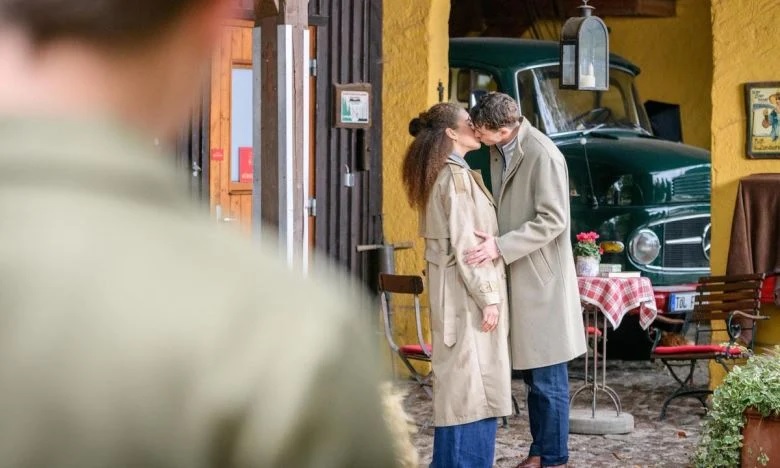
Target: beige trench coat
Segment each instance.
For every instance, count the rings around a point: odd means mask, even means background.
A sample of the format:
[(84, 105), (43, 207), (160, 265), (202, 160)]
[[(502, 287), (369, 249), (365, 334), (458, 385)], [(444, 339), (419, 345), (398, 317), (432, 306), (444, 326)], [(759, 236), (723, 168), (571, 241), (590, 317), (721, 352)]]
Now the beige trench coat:
[[(458, 162), (451, 159), (438, 176), (420, 223), (421, 236), (426, 239), (427, 275), (431, 308), (434, 382), (434, 422), (436, 426), (452, 426), (511, 414), (511, 376), (508, 343), (508, 322), (507, 295), (504, 263), (499, 259), (489, 266), (473, 267), (464, 264), (464, 250), (479, 244), (479, 240), (474, 234), (474, 229), (497, 234), (498, 227), (491, 195), (483, 183), (480, 175), (469, 170), (464, 161)], [(486, 333), (481, 331), (482, 308), (490, 304), (499, 304), (499, 321), (496, 330)]]
[(571, 243), (568, 173), (564, 157), (550, 139), (523, 119), (517, 138), (518, 143), (505, 174), (503, 159), (496, 147), (490, 147), (491, 180), (497, 201), (500, 236), (496, 240), (503, 259), (509, 268), (511, 343), (512, 365), (514, 369), (531, 369), (566, 362), (586, 352), (583, 322)]

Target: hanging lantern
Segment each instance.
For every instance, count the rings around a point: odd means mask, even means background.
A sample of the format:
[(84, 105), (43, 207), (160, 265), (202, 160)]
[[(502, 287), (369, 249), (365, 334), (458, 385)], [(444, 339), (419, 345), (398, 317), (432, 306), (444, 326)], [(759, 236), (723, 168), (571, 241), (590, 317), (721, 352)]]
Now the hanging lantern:
[(600, 18), (592, 15), (594, 8), (586, 3), (590, 0), (583, 0), (583, 5), (578, 7), (581, 11), (581, 16), (568, 19), (562, 28), (560, 46), (560, 78), (559, 87), (563, 89), (594, 90), (607, 90), (609, 83), (609, 53), (608, 34), (606, 26)]

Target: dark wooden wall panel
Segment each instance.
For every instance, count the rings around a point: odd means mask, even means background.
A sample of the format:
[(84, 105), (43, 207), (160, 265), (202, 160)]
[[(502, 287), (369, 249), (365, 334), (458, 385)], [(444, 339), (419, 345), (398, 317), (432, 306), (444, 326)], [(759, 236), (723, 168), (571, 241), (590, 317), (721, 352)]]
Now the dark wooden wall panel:
[[(317, 190), (316, 246), (319, 251), (326, 254), (371, 285), (375, 284), (376, 253), (356, 253), (355, 246), (362, 244), (382, 243), (381, 112), (381, 36), (382, 2), (374, 0), (310, 0), (309, 5), (310, 23), (318, 27), (317, 112), (316, 174)], [(367, 130), (337, 129), (332, 126), (334, 116), (333, 83), (367, 82), (372, 84), (372, 128)], [(344, 187), (342, 181), (347, 165), (355, 175), (355, 185), (351, 188)]]
[(180, 132), (176, 142), (176, 163), (182, 176), (186, 178), (185, 183), (189, 189), (190, 197), (208, 210), (209, 192), (209, 126), (209, 101), (210, 89), (206, 87), (198, 104), (191, 114), (188, 124)]

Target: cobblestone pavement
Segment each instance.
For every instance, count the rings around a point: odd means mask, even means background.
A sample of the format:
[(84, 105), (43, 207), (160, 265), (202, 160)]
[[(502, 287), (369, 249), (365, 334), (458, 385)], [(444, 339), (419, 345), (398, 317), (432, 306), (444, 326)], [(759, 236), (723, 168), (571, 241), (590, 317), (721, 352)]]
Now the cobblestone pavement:
[[(698, 440), (705, 412), (700, 403), (692, 398), (677, 399), (671, 405), (665, 421), (658, 419), (663, 400), (678, 386), (660, 362), (610, 360), (607, 364), (607, 382), (620, 396), (623, 410), (634, 416), (635, 431), (624, 435), (570, 435), (570, 467), (687, 467)], [(497, 438), (495, 467), (514, 467), (527, 453), (530, 437), (525, 409), (521, 408), (521, 414), (509, 418), (509, 427), (499, 427)], [(414, 437), (414, 442), (420, 453), (422, 466), (427, 466), (430, 461), (433, 437), (431, 401), (417, 385), (405, 382), (399, 385), (409, 390), (404, 406), (418, 425), (419, 431)], [(582, 375), (584, 361), (580, 359), (570, 364), (570, 388), (576, 388), (583, 384)], [(512, 380), (513, 391), (524, 407), (525, 388), (521, 380)], [(696, 370), (695, 379), (697, 384), (706, 384), (708, 377), (706, 366), (702, 363)], [(586, 407), (590, 396), (580, 394), (574, 407)], [(607, 408), (610, 402), (599, 399), (600, 407)]]

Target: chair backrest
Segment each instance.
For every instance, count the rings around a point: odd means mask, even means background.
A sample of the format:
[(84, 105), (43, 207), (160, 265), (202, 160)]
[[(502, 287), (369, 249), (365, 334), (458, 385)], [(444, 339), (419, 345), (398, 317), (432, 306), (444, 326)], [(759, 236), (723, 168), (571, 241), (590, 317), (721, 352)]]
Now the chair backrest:
[[(688, 322), (699, 324), (708, 323), (714, 320), (724, 320), (727, 325), (726, 329), (732, 342), (738, 337), (745, 322), (753, 317), (760, 316), (761, 296), (762, 285), (766, 275), (764, 273), (739, 275), (703, 277), (699, 279), (697, 287), (697, 295), (694, 302), (694, 307), (688, 317)], [(755, 326), (752, 322), (751, 328)]]
[(379, 291), (384, 292), (420, 295), (423, 291), (423, 282), (421, 276), (411, 275), (397, 275), (384, 273), (380, 273), (379, 278)]
[(398, 275), (383, 273), (379, 273), (378, 287), (380, 294), (384, 327), (386, 337), (390, 346), (394, 351), (398, 352), (399, 346), (395, 341), (393, 334), (392, 325), (393, 308), (391, 305), (391, 298), (388, 293), (400, 295), (409, 295), (413, 297), (417, 338), (422, 350), (426, 356), (431, 357), (423, 338), (421, 315), (420, 295), (424, 290), (422, 277), (414, 275)]

